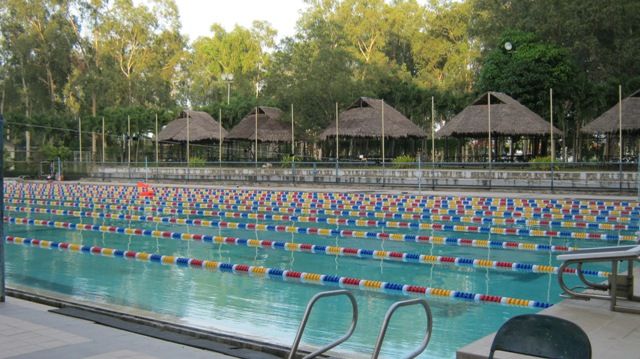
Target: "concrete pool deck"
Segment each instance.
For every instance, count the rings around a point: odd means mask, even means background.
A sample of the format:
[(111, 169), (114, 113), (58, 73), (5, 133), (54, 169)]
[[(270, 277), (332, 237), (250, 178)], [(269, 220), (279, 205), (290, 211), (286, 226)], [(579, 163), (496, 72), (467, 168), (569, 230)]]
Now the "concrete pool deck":
[(91, 321), (74, 318), (50, 312), (54, 307), (40, 304), (8, 296), (5, 303), (0, 303), (0, 358), (41, 358), (46, 359), (55, 358), (66, 359), (79, 358), (102, 359), (112, 358), (129, 359), (178, 358), (182, 357), (226, 359), (234, 357), (129, 332), (97, 324)]
[[(573, 322), (583, 329), (591, 342), (593, 358), (621, 359), (640, 358), (640, 314), (634, 314), (611, 311), (609, 300), (595, 299), (587, 301), (576, 299), (566, 299), (538, 313), (562, 318)], [(456, 359), (484, 359), (488, 356), (495, 332), (458, 350)], [(634, 295), (640, 295), (640, 269), (636, 268), (634, 272)], [(618, 304), (622, 304), (640, 310), (640, 302), (624, 302), (619, 301)], [(522, 356), (500, 352), (497, 358), (521, 358)]]

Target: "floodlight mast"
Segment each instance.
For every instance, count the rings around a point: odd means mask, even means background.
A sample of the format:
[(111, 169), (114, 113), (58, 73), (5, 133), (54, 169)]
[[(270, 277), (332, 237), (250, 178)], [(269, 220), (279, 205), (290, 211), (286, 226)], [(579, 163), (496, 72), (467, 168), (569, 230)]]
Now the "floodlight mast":
[(225, 73), (221, 74), (221, 79), (227, 83), (227, 103), (229, 106), (230, 100), (230, 85), (233, 81), (234, 79), (234, 75), (231, 73)]

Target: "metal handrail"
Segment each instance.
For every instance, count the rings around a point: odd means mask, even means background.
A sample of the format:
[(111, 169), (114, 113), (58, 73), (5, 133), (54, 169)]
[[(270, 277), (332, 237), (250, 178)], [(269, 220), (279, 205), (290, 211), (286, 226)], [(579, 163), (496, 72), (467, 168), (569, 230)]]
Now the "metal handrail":
[[(623, 297), (630, 301), (640, 301), (640, 298), (633, 295), (633, 262), (640, 259), (640, 245), (632, 245), (634, 246), (601, 247), (575, 251), (569, 254), (559, 255), (556, 259), (565, 261), (560, 266), (558, 270), (558, 278), (559, 284), (565, 295), (569, 297), (588, 300), (592, 298), (610, 300), (610, 310), (617, 311), (635, 313), (640, 313), (640, 310), (633, 308), (625, 307), (617, 305), (617, 301), (618, 297)], [(582, 273), (582, 265), (589, 262), (611, 262), (611, 273), (607, 284), (589, 282)], [(573, 264), (576, 264), (578, 277), (581, 281), (589, 289), (601, 291), (609, 291), (609, 294), (602, 294), (583, 292), (577, 292), (567, 286), (564, 280), (565, 269)], [(628, 261), (627, 273), (624, 277), (625, 283), (619, 283), (618, 261)], [(623, 286), (621, 296), (618, 292), (618, 286), (622, 284)]]
[(314, 305), (320, 298), (332, 296), (345, 295), (350, 300), (352, 307), (352, 320), (351, 325), (347, 333), (342, 337), (329, 344), (328, 344), (303, 357), (306, 358), (313, 358), (331, 349), (347, 340), (351, 336), (355, 329), (358, 319), (358, 309), (356, 300), (353, 294), (349, 290), (341, 289), (337, 290), (322, 292), (317, 294), (312, 297), (306, 307), (305, 312), (288, 357), (288, 359), (293, 359), (297, 351), (305, 328), (311, 312), (311, 310)]
[(427, 330), (425, 336), (418, 349), (408, 354), (406, 358), (415, 358), (425, 350), (430, 340), (432, 332), (432, 315), (430, 307), (425, 299), (421, 298), (407, 300), (396, 302), (389, 309), (386, 314), (378, 337), (376, 343), (372, 358), (378, 358), (382, 345), (389, 323), (391, 317), (396, 310), (401, 307), (419, 304), (422, 305), (425, 310), (427, 317)]

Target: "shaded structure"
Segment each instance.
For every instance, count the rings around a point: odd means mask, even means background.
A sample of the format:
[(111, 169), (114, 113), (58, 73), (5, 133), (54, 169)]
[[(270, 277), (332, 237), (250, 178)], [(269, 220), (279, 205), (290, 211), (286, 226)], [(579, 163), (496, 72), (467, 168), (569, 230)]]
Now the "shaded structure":
[(381, 100), (364, 97), (360, 97), (348, 107), (338, 115), (338, 126), (336, 130), (336, 120), (319, 134), (319, 139), (324, 141), (323, 151), (330, 157), (336, 158), (336, 131), (339, 142), (339, 157), (354, 159), (361, 155), (368, 158), (381, 158), (381, 141), (383, 130), (383, 122), (382, 117), (384, 111), (384, 138), (389, 141), (385, 146), (385, 157), (392, 158), (398, 155), (415, 153), (416, 142), (425, 137), (427, 133), (394, 108)]
[(623, 147), (622, 152), (623, 157), (621, 161), (626, 162), (636, 160), (640, 152), (640, 89), (621, 101), (622, 108), (620, 110), (620, 103), (616, 103), (615, 105), (598, 117), (583, 127), (581, 132), (595, 135), (595, 145), (601, 148), (600, 154), (602, 160), (609, 161), (619, 161), (619, 138), (620, 127), (622, 130), (622, 143)]
[[(162, 157), (172, 160), (186, 160), (185, 153), (187, 141), (190, 145), (191, 157), (197, 156), (207, 160), (213, 160), (218, 158), (219, 147), (226, 137), (227, 132), (212, 116), (205, 112), (200, 111), (184, 110), (179, 114), (178, 118), (167, 124), (158, 134), (158, 139), (162, 144)], [(178, 151), (171, 151), (176, 145), (180, 146)], [(222, 133), (222, 139), (219, 137)]]
[[(492, 160), (509, 160), (520, 159), (525, 160), (531, 157), (547, 154), (548, 140), (551, 131), (550, 123), (511, 97), (501, 92), (487, 92), (480, 96), (470, 105), (450, 120), (436, 132), (438, 137), (454, 137), (458, 139), (458, 144), (454, 160), (478, 160), (487, 161), (488, 155), (489, 116), (490, 118), (493, 155)], [(561, 131), (553, 126), (553, 136), (560, 135)], [(445, 155), (446, 160), (451, 160), (450, 156)], [(510, 146), (507, 152), (506, 145)]]
[(253, 109), (235, 126), (228, 132), (227, 139), (232, 141), (231, 147), (234, 152), (234, 158), (254, 159), (256, 137), (258, 142), (258, 159), (265, 160), (279, 159), (284, 155), (288, 155), (290, 151), (283, 143), (290, 143), (292, 134), (291, 124), (281, 120), (284, 111), (274, 107), (260, 106)]

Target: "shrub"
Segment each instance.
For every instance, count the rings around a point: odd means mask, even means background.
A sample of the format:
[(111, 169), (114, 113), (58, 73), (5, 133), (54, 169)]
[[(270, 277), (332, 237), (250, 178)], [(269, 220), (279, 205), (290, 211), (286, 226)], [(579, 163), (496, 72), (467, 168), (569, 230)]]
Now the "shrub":
[(58, 157), (62, 160), (70, 160), (72, 157), (72, 151), (68, 147), (61, 145), (58, 146), (50, 144), (46, 144), (42, 146), (42, 153), (45, 160), (56, 160)]
[(193, 156), (195, 157), (191, 157), (189, 163), (190, 167), (205, 167), (206, 163), (206, 161), (204, 158)]
[(289, 168), (294, 160), (297, 162), (301, 160), (297, 157), (293, 155), (284, 155), (282, 158), (281, 163), (281, 167), (285, 168)]
[[(539, 156), (529, 161), (530, 165), (531, 170), (550, 170), (550, 166), (551, 158), (550, 156)], [(559, 166), (554, 164), (554, 170), (558, 170)]]
[(393, 159), (393, 164), (395, 168), (411, 168), (416, 161), (415, 157), (414, 157), (407, 155), (402, 155)]

